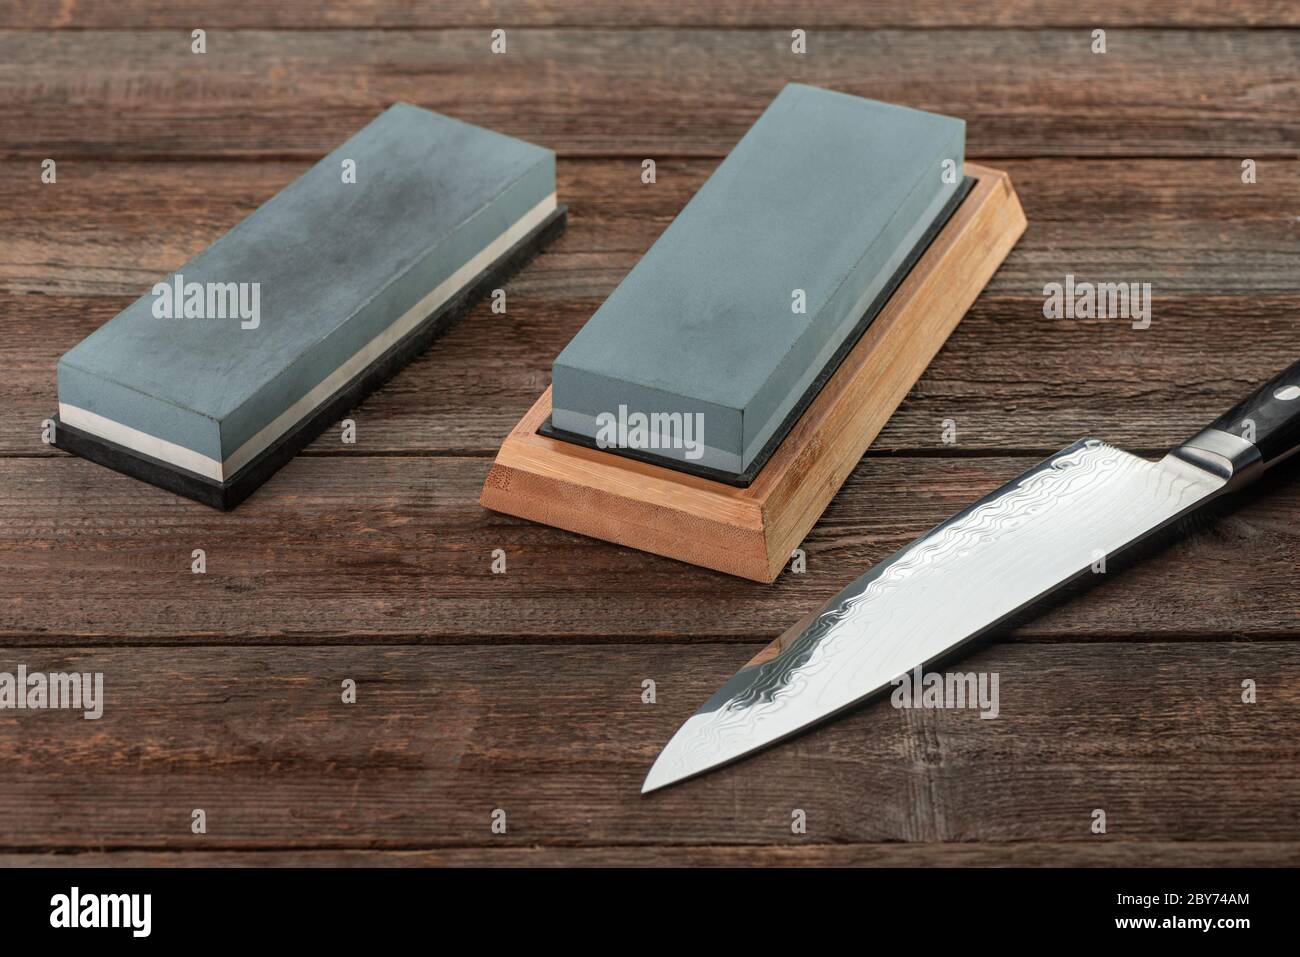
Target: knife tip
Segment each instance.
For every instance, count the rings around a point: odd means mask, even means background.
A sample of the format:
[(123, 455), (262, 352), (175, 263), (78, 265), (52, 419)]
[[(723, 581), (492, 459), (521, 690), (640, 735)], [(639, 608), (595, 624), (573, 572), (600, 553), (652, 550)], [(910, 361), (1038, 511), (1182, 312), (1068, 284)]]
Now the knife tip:
[(657, 759), (644, 779), (641, 789), (642, 796), (672, 784), (676, 779), (671, 776), (664, 770), (663, 761)]

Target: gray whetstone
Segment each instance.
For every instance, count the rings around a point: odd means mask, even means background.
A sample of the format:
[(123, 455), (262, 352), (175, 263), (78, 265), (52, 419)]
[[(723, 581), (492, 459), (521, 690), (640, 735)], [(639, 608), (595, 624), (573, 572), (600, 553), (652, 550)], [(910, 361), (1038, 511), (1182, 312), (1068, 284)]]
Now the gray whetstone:
[[(491, 250), (506, 250), (554, 214), (555, 170), (552, 151), (407, 104), (397, 103), (176, 272), (187, 282), (260, 283), (260, 325), (245, 330), (237, 318), (157, 319), (151, 290), (64, 355), (58, 365), (60, 416), (71, 406), (222, 464), (242, 449), (244, 456), (295, 423), (276, 420), (302, 400), (317, 406), (310, 393), (335, 386), (332, 380), (384, 343), (397, 321), (413, 322), (430, 293), (456, 274), (455, 284)], [(356, 183), (343, 182), (343, 160), (355, 161)]]
[[(867, 307), (960, 187), (964, 156), (964, 121), (797, 84), (787, 85), (658, 240), (553, 362), (553, 424), (558, 429), (594, 438), (601, 413), (702, 413), (704, 449), (696, 464), (734, 473), (744, 472), (843, 341)], [(791, 311), (795, 289), (805, 291), (807, 314)], [(685, 448), (655, 452), (670, 459), (685, 460)]]

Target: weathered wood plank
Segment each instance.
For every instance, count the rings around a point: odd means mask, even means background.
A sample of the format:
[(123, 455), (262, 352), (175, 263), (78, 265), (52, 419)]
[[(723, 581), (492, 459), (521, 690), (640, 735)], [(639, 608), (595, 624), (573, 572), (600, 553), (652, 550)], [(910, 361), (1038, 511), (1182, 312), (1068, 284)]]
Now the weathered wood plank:
[(515, 29), (505, 55), (492, 54), (487, 30), (209, 31), (205, 55), (193, 55), (187, 31), (0, 31), (0, 129), (11, 131), (0, 145), (0, 155), (29, 157), (112, 156), (321, 155), (395, 100), (407, 100), (549, 146), (567, 155), (721, 155), (730, 149), (785, 82), (798, 80), (963, 117), (969, 124), (968, 153), (975, 156), (1102, 155), (1297, 155), (1300, 151), (1300, 119), (1295, 110), (1300, 34), (1284, 30), (1109, 30), (1106, 54), (1092, 54), (1089, 27), (1061, 30), (893, 30), (817, 34), (806, 55), (791, 54), (788, 30), (687, 30)]
[(398, 867), (609, 867), (613, 866), (712, 867), (776, 866), (783, 867), (1293, 867), (1300, 863), (1300, 841), (1229, 842), (1225, 841), (1112, 841), (1104, 843), (879, 843), (772, 845), (667, 845), (452, 847), (417, 850), (338, 850), (324, 849), (212, 851), (85, 851), (0, 853), (0, 867), (326, 867), (349, 868)]
[[(1300, 249), (1295, 241), (1300, 161), (1260, 160), (1255, 185), (1242, 184), (1240, 164), (1233, 160), (1042, 160), (998, 161), (1010, 173), (1029, 220), (1029, 230), (989, 287), (989, 293), (1042, 295), (1043, 284), (1072, 272), (1082, 279), (1151, 281), (1157, 296), (1196, 294), (1271, 294), (1300, 292)], [(122, 163), (69, 160), (58, 165), (58, 183), (42, 186), (38, 161), (0, 161), (0, 182), (9, 184), (6, 234), (0, 238), (0, 291), (134, 297), (212, 242), (311, 165), (307, 161)], [(718, 165), (714, 159), (670, 160), (659, 165), (655, 185), (641, 184), (638, 160), (562, 160), (558, 168), (558, 193), (570, 209), (570, 227), (560, 242), (512, 282), (511, 289), (534, 299), (603, 300)]]
[[(644, 799), (637, 791), (646, 769), (673, 730), (744, 657), (741, 649), (726, 646), (403, 649), (252, 649), (10, 650), (6, 665), (103, 673), (107, 704), (97, 723), (68, 712), (5, 712), (0, 724), (0, 810), (6, 850), (296, 848), (414, 849), (474, 845), (798, 845), (849, 842), (1042, 842), (1072, 845), (1098, 863), (1105, 846), (1134, 842), (1221, 841), (1263, 843), (1265, 856), (1289, 857), (1300, 836), (1300, 766), (1292, 728), (1300, 697), (1300, 644), (1171, 643), (1152, 645), (997, 645), (979, 651), (962, 668), (1000, 674), (1000, 714), (984, 721), (973, 711), (900, 711), (881, 701), (728, 769)], [(656, 679), (659, 705), (641, 704), (641, 681)], [(339, 703), (342, 679), (358, 682), (357, 704)], [(1258, 680), (1258, 704), (1240, 703), (1244, 678)], [(1107, 835), (1090, 834), (1094, 808), (1107, 810)], [(208, 833), (191, 834), (192, 809), (206, 810)], [(791, 834), (791, 812), (807, 812), (807, 835)], [(507, 812), (507, 834), (489, 831), (494, 808)]]
[(221, 0), (14, 0), (0, 14), (0, 28), (73, 29), (191, 29), (196, 26), (224, 28), (373, 28), (597, 26), (615, 27), (682, 26), (770, 27), (774, 29), (919, 27), (1166, 26), (1279, 26), (1300, 24), (1300, 11), (1284, 0), (1164, 0), (1115, 0), (1083, 6), (1070, 0), (1013, 0), (956, 4), (942, 0), (882, 0), (868, 4), (845, 2), (808, 4), (785, 0), (684, 0), (672, 3), (643, 3), (638, 0), (605, 0), (597, 5), (583, 0), (486, 0), (471, 4), (450, 0), (327, 0), (233, 5)]
[[(1048, 320), (1041, 317), (1042, 298), (985, 295), (978, 300), (867, 453), (971, 454), (1015, 450), (1047, 453), (1089, 434), (1137, 451), (1160, 452), (1190, 436), (1295, 357), (1300, 296), (1156, 297), (1152, 327), (1139, 332), (1121, 320)], [(540, 302), (510, 287), (511, 316), (496, 316), (483, 306), (351, 414), (357, 425), (356, 445), (342, 446), (337, 430), (326, 433), (306, 454), (494, 454), (504, 437), (550, 381), (550, 362), (598, 305), (598, 301)], [(0, 377), (0, 400), (9, 413), (0, 418), (0, 455), (59, 455), (41, 443), (41, 422), (57, 409), (55, 368), (60, 355), (120, 309), (128, 299), (0, 295), (0, 313), (5, 315), (4, 377)], [(1207, 361), (1203, 343), (1219, 338), (1230, 328), (1234, 349)], [(942, 442), (946, 419), (956, 426), (956, 446)]]
[[(1032, 464), (1025, 458), (865, 458), (805, 541), (807, 574), (783, 574), (774, 585), (761, 585), (486, 511), (476, 504), (489, 458), (305, 456), (291, 463), (234, 513), (219, 513), (77, 458), (0, 459), (0, 639), (9, 644), (160, 642), (191, 644), (552, 642), (565, 637), (603, 643), (634, 637), (684, 642), (770, 640), (875, 562)], [(1017, 630), (1017, 636), (1055, 639), (1176, 636), (1276, 638), (1294, 634), (1300, 617), (1300, 532), (1295, 521), (1300, 495), (1293, 468), (1265, 486), (1234, 514), (1191, 521), (1186, 539)], [(499, 548), (507, 555), (507, 573), (491, 574), (492, 551)], [(206, 575), (191, 574), (191, 552), (206, 550)]]
[[(1300, 309), (1300, 247), (1294, 240), (1300, 162), (1262, 162), (1257, 185), (1243, 185), (1233, 161), (1094, 161), (1034, 160), (1008, 163), (1030, 219), (1029, 230), (874, 446), (877, 451), (954, 451), (940, 442), (941, 422), (955, 420), (960, 451), (1016, 449), (1051, 451), (1087, 433), (1149, 451), (1180, 440), (1294, 357)], [(5, 375), (0, 381), (0, 454), (43, 454), (39, 423), (54, 410), (57, 357), (279, 189), (306, 166), (302, 163), (113, 164), (67, 163), (54, 186), (14, 190), (7, 229), (0, 239), (0, 314), (5, 325)], [(418, 451), (490, 453), (548, 383), (551, 361), (714, 168), (711, 160), (664, 163), (655, 186), (641, 186), (635, 162), (607, 160), (561, 162), (559, 191), (572, 208), (569, 232), (510, 284), (506, 317), (481, 309), (358, 411), (358, 445), (344, 449), (330, 436), (315, 444), (314, 451)], [(1149, 330), (1118, 320), (1043, 319), (1043, 285), (1069, 275), (1093, 281), (1151, 282), (1154, 302)], [(1236, 347), (1213, 368), (1206, 365), (1202, 344), (1221, 335), (1229, 327)], [(0, 163), (0, 182), (36, 174), (34, 164)]]

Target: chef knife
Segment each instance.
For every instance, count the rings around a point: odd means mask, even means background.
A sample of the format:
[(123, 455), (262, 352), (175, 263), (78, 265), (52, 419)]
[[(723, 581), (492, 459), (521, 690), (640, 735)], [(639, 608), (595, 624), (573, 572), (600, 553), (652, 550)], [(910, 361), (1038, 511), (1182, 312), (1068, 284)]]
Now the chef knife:
[(786, 738), (880, 692), (901, 675), (928, 664), (1003, 623), (1067, 583), (1213, 499), (1244, 486), (1300, 449), (1300, 365), (1298, 361), (1158, 462), (1151, 462), (1094, 439), (1083, 439), (1047, 459), (874, 566), (818, 610), (784, 633), (726, 682), (674, 735), (653, 765), (642, 787), (643, 794), (713, 769)]

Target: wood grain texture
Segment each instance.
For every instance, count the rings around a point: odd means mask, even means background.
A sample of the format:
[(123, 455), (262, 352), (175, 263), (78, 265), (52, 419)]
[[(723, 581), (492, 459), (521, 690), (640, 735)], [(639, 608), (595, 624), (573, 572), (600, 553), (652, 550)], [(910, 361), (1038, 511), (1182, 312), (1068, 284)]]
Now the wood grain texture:
[[(1300, 161), (1260, 159), (1257, 184), (1242, 184), (1240, 160), (1079, 160), (1054, 158), (998, 161), (1014, 182), (1031, 226), (989, 287), (988, 295), (1036, 298), (1040, 317), (1043, 283), (1072, 272), (1078, 276), (1151, 281), (1159, 301), (1189, 296), (1300, 294), (1300, 251), (1294, 235), (1300, 210)], [(0, 239), (0, 292), (76, 296), (113, 296), (125, 304), (211, 243), (312, 165), (310, 160), (114, 162), (72, 159), (59, 162), (57, 185), (41, 186), (39, 161), (0, 161), (0, 187), (8, 227)], [(528, 303), (592, 310), (609, 294), (717, 167), (718, 159), (667, 159), (658, 164), (656, 184), (642, 185), (640, 159), (561, 159), (557, 168), (558, 196), (569, 206), (570, 230), (510, 285)]]
[[(1042, 317), (1043, 298), (985, 294), (979, 298), (867, 453), (959, 456), (1016, 452), (1046, 455), (1088, 434), (1152, 456), (1189, 437), (1287, 364), (1300, 330), (1300, 294), (1260, 295), (1156, 296), (1152, 327), (1138, 332), (1121, 320), (1047, 320)], [(551, 361), (594, 311), (600, 301), (540, 302), (510, 285), (510, 316), (493, 315), (482, 306), (351, 414), (358, 427), (356, 445), (343, 446), (333, 430), (308, 447), (307, 455), (491, 455), (528, 407), (549, 384)], [(55, 367), (59, 356), (119, 311), (130, 299), (0, 294), (0, 309), (10, 333), (0, 385), (0, 456), (51, 456), (58, 453), (41, 443), (41, 422), (56, 409)], [(1221, 337), (1231, 329), (1231, 347), (1211, 364), (1204, 345)], [(1008, 261), (1031, 254), (1033, 224)], [(957, 445), (943, 445), (945, 419), (956, 422)], [(545, 269), (554, 253), (547, 251), (529, 269)], [(1063, 280), (1065, 271), (1044, 275), (1043, 282)]]
[(452, 0), (283, 0), (271, 3), (235, 4), (220, 0), (14, 0), (0, 11), (0, 28), (75, 29), (156, 29), (189, 30), (196, 26), (218, 25), (226, 29), (271, 28), (315, 29), (366, 28), (407, 29), (441, 27), (605, 26), (624, 29), (651, 26), (711, 26), (784, 29), (803, 28), (959, 27), (1138, 26), (1300, 26), (1300, 11), (1285, 0), (1110, 0), (1084, 6), (1070, 0), (990, 0), (957, 4), (940, 0), (880, 0), (870, 3), (802, 3), (795, 0), (679, 0), (673, 3), (644, 3), (637, 0), (479, 0), (473, 4)]
[(799, 81), (965, 118), (968, 156), (1300, 156), (1300, 117), (1295, 109), (1300, 38), (1290, 30), (1109, 30), (1107, 54), (1091, 53), (1091, 30), (896, 30), (827, 32), (804, 57), (790, 53), (788, 30), (514, 29), (505, 55), (491, 54), (487, 30), (210, 31), (205, 55), (191, 54), (188, 33), (149, 31), (0, 31), (0, 129), (23, 131), (0, 140), (0, 157), (316, 157), (332, 149), (394, 101), (409, 101), (574, 155), (616, 155), (631, 158), (726, 154), (786, 81)]
[(1077, 842), (881, 843), (824, 844), (811, 842), (785, 845), (476, 846), (413, 850), (362, 850), (309, 848), (274, 850), (95, 851), (70, 849), (0, 854), (0, 867), (322, 867), (345, 868), (404, 867), (753, 867), (857, 867), (888, 868), (979, 867), (1098, 868), (1163, 866), (1168, 867), (1295, 867), (1300, 861), (1300, 841), (1112, 841), (1089, 844)]
[(763, 582), (770, 581), (763, 508), (749, 492), (594, 450), (573, 446), (536, 433), (553, 409), (549, 387), (508, 435), (487, 476), (479, 500), (485, 508), (714, 569)]
[[(651, 839), (661, 845), (929, 842), (1061, 842), (1085, 846), (1140, 841), (1300, 842), (1300, 762), (1291, 729), (1300, 699), (1300, 649), (1295, 645), (1172, 642), (1156, 645), (989, 645), (959, 667), (1000, 674), (1000, 714), (990, 721), (971, 711), (901, 711), (882, 700), (739, 764), (651, 797), (639, 795), (640, 780), (664, 740), (745, 657), (735, 647), (639, 644), (603, 647), (407, 649), (299, 648), (289, 658), (275, 649), (128, 650), (28, 649), (7, 656), (35, 670), (103, 672), (107, 705), (99, 722), (66, 712), (6, 713), (0, 724), (0, 816), (6, 821), (4, 849), (436, 848), (449, 846), (620, 845)], [(1091, 811), (1107, 809), (1108, 834), (1091, 835)], [(790, 834), (793, 808), (807, 811), (808, 835)], [(1242, 679), (1258, 680), (1258, 703), (1240, 703)], [(641, 681), (656, 679), (658, 705), (641, 704)], [(357, 704), (339, 703), (343, 678), (357, 681)], [(193, 808), (207, 811), (208, 834), (189, 831)], [(491, 811), (506, 810), (508, 833), (491, 835)]]
[[(1239, 165), (1230, 161), (1078, 161), (1051, 159), (1008, 162), (1031, 225), (934, 362), (874, 443), (874, 451), (952, 453), (940, 440), (942, 420), (956, 420), (959, 453), (1031, 450), (1047, 454), (1088, 433), (1139, 451), (1160, 451), (1194, 432), (1286, 363), (1300, 327), (1300, 245), (1295, 239), (1300, 162), (1260, 162), (1258, 184), (1242, 185)], [(307, 167), (306, 163), (217, 161), (209, 163), (65, 163), (56, 186), (17, 188), (23, 176), (37, 180), (37, 165), (0, 163), (0, 184), (8, 183), (6, 228), (0, 235), (0, 308), (6, 322), (5, 375), (0, 378), (0, 454), (46, 455), (39, 423), (55, 409), (54, 369), (58, 356), (212, 241)], [(510, 284), (507, 316), (480, 309), (357, 411), (358, 443), (345, 448), (328, 435), (312, 451), (327, 454), (491, 453), (550, 381), (550, 363), (717, 165), (712, 159), (664, 163), (654, 187), (639, 184), (639, 164), (618, 160), (568, 160), (559, 164), (559, 194), (570, 206), (570, 229)], [(1152, 282), (1152, 327), (1137, 331), (1121, 320), (1044, 320), (1043, 285), (1069, 274), (1081, 279)], [(1220, 336), (1230, 328), (1233, 348), (1214, 368), (1206, 368), (1203, 344)]]
[[(1168, 550), (1064, 600), (960, 665), (1001, 671), (1003, 717), (984, 722), (971, 712), (900, 713), (880, 702), (743, 764), (647, 800), (636, 794), (643, 773), (674, 728), (740, 663), (874, 562), (1047, 454), (1089, 433), (1150, 454), (1186, 437), (1296, 355), (1300, 317), (1300, 115), (1296, 110), (1300, 7), (1280, 0), (949, 3), (933, 0), (870, 3), (374, 0), (232, 4), (219, 0), (20, 0), (0, 6), (0, 628), (1, 666), (102, 668), (110, 700), (100, 723), (65, 713), (0, 713), (0, 864), (748, 864), (1298, 865), (1296, 690), (1300, 685), (1300, 483), (1293, 468), (1220, 517), (1200, 516)], [(972, 155), (1009, 170), (1030, 219), (1028, 231), (805, 540), (810, 570), (766, 587), (487, 512), (475, 503), (497, 445), (549, 381), (549, 362), (639, 258), (786, 80), (802, 80), (965, 117)], [(328, 433), (232, 516), (221, 516), (40, 445), (40, 421), (53, 410), (56, 358), (399, 97), (556, 148), (570, 232), (510, 285), (508, 316), (479, 311), (358, 410), (355, 447)], [(1111, 320), (1045, 321), (1042, 287), (1069, 274), (1088, 280), (1152, 282), (1156, 308), (1150, 330)], [(508, 29), (507, 57), (487, 54), (488, 29)], [(210, 811), (208, 837), (188, 833), (191, 808)], [(789, 834), (790, 808), (809, 811), (810, 834)], [(360, 681), (358, 705), (338, 704), (341, 679)], [(808, 56), (788, 53), (792, 28), (809, 30)], [(206, 57), (188, 53), (194, 26), (210, 31)], [(1237, 704), (1244, 677), (1259, 681), (1259, 704)], [(492, 808), (508, 809), (509, 834), (488, 833)], [(1086, 830), (1096, 806), (1108, 809), (1108, 836)], [(43, 158), (58, 158), (58, 184), (39, 184)], [(194, 547), (208, 550), (208, 575), (189, 574)], [(639, 703), (643, 678), (658, 681), (659, 705)], [(1108, 54), (1088, 51), (1094, 27), (1108, 29)], [(656, 185), (638, 182), (644, 157), (659, 161)], [(508, 574), (490, 574), (492, 548), (506, 549)], [(1258, 183), (1241, 184), (1242, 159), (1258, 160)], [(956, 419), (958, 445), (939, 440), (946, 418)]]
[[(966, 505), (1035, 464), (1029, 458), (869, 458), (862, 461), (804, 542), (809, 572), (761, 585), (487, 511), (476, 502), (491, 463), (487, 458), (316, 456), (291, 462), (234, 513), (222, 514), (78, 459), (0, 459), (0, 602), (0, 638), (6, 644), (118, 644), (485, 643), (579, 641), (611, 644), (635, 638), (687, 643), (720, 639), (762, 646), (872, 565)], [(1130, 639), (1160, 641), (1179, 634), (1210, 638), (1288, 639), (1300, 620), (1299, 484), (1283, 473), (1229, 515), (1194, 517), (1168, 552), (1099, 583), (1098, 587), (1016, 631), (1017, 636), (1062, 640)], [(207, 575), (190, 574), (191, 550), (207, 551)], [(506, 552), (508, 573), (494, 576), (489, 567), (496, 548)]]
[(548, 388), (506, 438), (485, 483), (479, 502), (487, 508), (761, 582), (775, 579), (876, 436), (1022, 234), (1027, 223), (1007, 174), (968, 162), (965, 173), (977, 181), (970, 192), (747, 488), (735, 488), (597, 450), (584, 449), (536, 433), (552, 412), (551, 392)]

